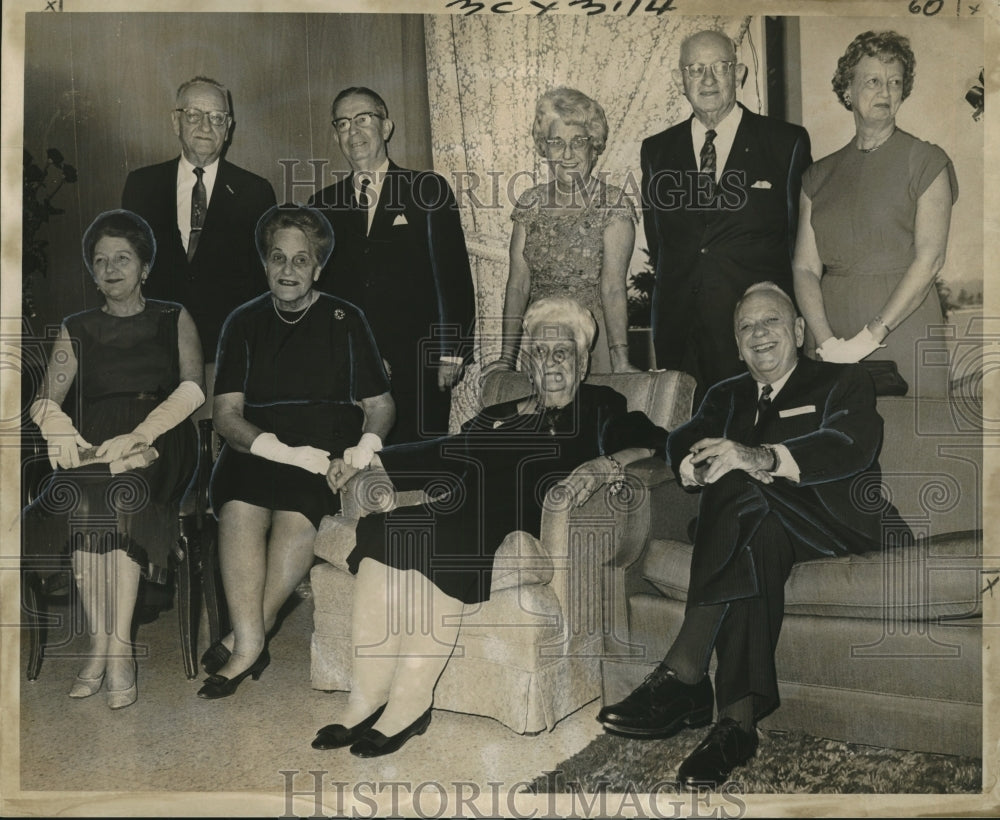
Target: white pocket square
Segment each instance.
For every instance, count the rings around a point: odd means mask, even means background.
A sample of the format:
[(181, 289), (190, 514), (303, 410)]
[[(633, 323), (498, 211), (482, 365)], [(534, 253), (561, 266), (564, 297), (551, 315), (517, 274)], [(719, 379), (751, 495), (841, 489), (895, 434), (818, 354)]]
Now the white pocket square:
[(751, 186), (751, 188), (764, 189), (772, 189), (772, 184), (767, 180), (756, 180)]
[(404, 214), (398, 214), (394, 219), (393, 226), (402, 225), (407, 225), (408, 222)]
[(779, 412), (779, 418), (784, 418), (816, 412), (816, 405), (806, 405), (798, 407), (781, 410)]

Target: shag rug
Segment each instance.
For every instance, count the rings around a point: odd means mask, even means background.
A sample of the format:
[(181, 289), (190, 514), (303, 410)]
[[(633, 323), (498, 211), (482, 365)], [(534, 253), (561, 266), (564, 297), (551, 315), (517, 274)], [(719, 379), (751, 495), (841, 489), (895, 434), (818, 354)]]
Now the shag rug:
[[(976, 794), (982, 791), (982, 760), (977, 757), (963, 757), (888, 749), (816, 738), (802, 733), (761, 730), (757, 756), (732, 773), (729, 787), (745, 794), (777, 794), (860, 793), (885, 794)], [(534, 780), (531, 789), (534, 793), (661, 792), (677, 791), (674, 780), (678, 767), (705, 735), (707, 729), (686, 730), (667, 740), (638, 740), (605, 734), (598, 737), (580, 752)]]

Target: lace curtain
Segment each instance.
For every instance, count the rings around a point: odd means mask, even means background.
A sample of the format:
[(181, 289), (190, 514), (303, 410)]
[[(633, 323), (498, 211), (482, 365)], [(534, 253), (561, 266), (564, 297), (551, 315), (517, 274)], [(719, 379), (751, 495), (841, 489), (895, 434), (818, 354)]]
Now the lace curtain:
[[(672, 79), (683, 37), (705, 28), (720, 29), (740, 43), (751, 18), (666, 16), (657, 18), (572, 15), (466, 17), (458, 15), (436, 15), (425, 18), (426, 44), (434, 168), (450, 179), (458, 197), (475, 279), (478, 315), (476, 361), (453, 398), (453, 424), (469, 417), (479, 410), (479, 368), (499, 356), (500, 319), (508, 270), (507, 255), (511, 225), (510, 213), (517, 196), (531, 185), (548, 180), (548, 170), (531, 143), (531, 127), (536, 99), (546, 90), (559, 84), (577, 88), (601, 103), (610, 125), (606, 150), (598, 159), (594, 173), (638, 196), (640, 142), (645, 138), (687, 117), (691, 109)], [(637, 230), (637, 247), (645, 247), (641, 226)]]

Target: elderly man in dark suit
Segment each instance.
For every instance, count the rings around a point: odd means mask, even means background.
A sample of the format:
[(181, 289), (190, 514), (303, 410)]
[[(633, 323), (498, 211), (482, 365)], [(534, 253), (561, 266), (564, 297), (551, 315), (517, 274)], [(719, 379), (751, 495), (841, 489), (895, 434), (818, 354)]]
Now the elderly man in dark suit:
[(327, 214), (337, 236), (334, 250), (319, 282), (319, 287), (363, 308), (390, 376), (391, 392), (397, 408), (396, 423), (386, 443), (401, 443), (448, 434), (451, 388), (460, 378), (475, 315), (474, 292), (467, 249), (455, 197), (447, 181), (439, 174), (403, 169), (389, 159), (387, 145), (394, 128), (383, 98), (370, 88), (354, 87), (341, 90), (332, 103), (332, 121), (341, 150), (353, 169), (350, 175), (317, 193), (310, 202)]
[(754, 114), (736, 102), (736, 88), (744, 82), (748, 68), (738, 61), (733, 41), (718, 31), (702, 31), (685, 38), (674, 78), (693, 108), (693, 117), (643, 141), (641, 153), (643, 216), (647, 245), (656, 276), (651, 315), (657, 367), (687, 371), (697, 379), (696, 402), (714, 383), (742, 371), (730, 329), (733, 309), (741, 293), (753, 283), (771, 279), (792, 294), (791, 256), (795, 241), (801, 174), (811, 161), (809, 136), (802, 127)]
[(277, 202), (270, 182), (221, 158), (233, 124), (228, 91), (215, 80), (197, 76), (179, 86), (172, 116), (173, 129), (181, 145), (181, 155), (171, 160), (132, 171), (126, 179), (121, 206), (142, 216), (152, 226), (157, 242), (156, 261), (145, 290), (148, 297), (180, 302), (189, 310), (197, 326), (204, 351), (210, 396), (218, 338), (223, 322), (233, 309), (267, 289), (263, 267), (254, 243), (254, 230), (261, 215)]
[(750, 287), (737, 304), (734, 321), (738, 350), (749, 371), (712, 386), (695, 416), (668, 436), (668, 458), (681, 484), (701, 493), (685, 617), (676, 639), (659, 667), (622, 702), (604, 707), (598, 717), (608, 731), (643, 738), (666, 738), (683, 728), (709, 724), (713, 711), (713, 688), (707, 674), (712, 649), (717, 654), (716, 695), (720, 721), (681, 766), (677, 777), (685, 787), (716, 786), (757, 752), (756, 722), (779, 705), (774, 656), (783, 616), (783, 587), (795, 561), (881, 549), (885, 526), (904, 536), (905, 526), (887, 500), (877, 504), (880, 473), (877, 458), (882, 439), (882, 419), (877, 413), (873, 382), (860, 365), (836, 365), (798, 357), (805, 327), (789, 296), (771, 281)]

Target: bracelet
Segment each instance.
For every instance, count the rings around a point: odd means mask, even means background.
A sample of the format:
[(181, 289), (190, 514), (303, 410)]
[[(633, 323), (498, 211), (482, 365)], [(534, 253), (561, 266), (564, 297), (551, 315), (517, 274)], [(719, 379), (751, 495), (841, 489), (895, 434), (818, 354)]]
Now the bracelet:
[(610, 461), (614, 468), (615, 474), (614, 478), (608, 482), (609, 488), (610, 495), (617, 495), (623, 489), (625, 481), (625, 474), (623, 465), (616, 459), (609, 455), (604, 455), (605, 458)]
[(770, 468), (765, 471), (769, 473), (775, 473), (779, 469), (780, 463), (780, 456), (775, 446), (766, 444), (762, 447), (771, 454), (772, 460), (772, 464)]
[(891, 333), (892, 329), (883, 319), (880, 314), (877, 315), (871, 320), (873, 324), (881, 325), (886, 329), (887, 333)]

